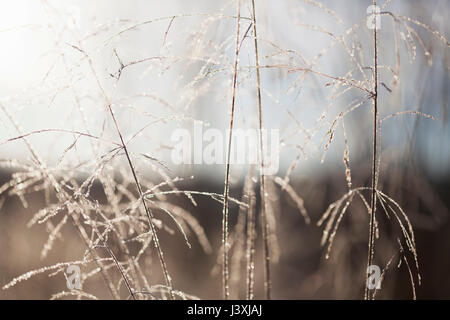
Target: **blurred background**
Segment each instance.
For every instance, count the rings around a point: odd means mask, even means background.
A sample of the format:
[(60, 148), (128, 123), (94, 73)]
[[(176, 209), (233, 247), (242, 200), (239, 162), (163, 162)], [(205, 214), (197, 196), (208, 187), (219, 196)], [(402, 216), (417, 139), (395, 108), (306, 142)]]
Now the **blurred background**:
[[(82, 259), (85, 249), (74, 226), (69, 223), (54, 231), (62, 217), (56, 216), (43, 223), (27, 227), (35, 212), (58, 202), (48, 181), (38, 173), (45, 166), (68, 191), (71, 179), (81, 184), (97, 170), (117, 195), (121, 186), (134, 192), (126, 157), (117, 157), (100, 169), (94, 164), (109, 154), (119, 139), (106, 105), (111, 105), (140, 175), (148, 188), (173, 180), (177, 189), (223, 194), (225, 164), (174, 164), (171, 157), (175, 142), (170, 136), (180, 127), (193, 134), (194, 120), (225, 133), (229, 123), (236, 30), (237, 1), (144, 1), (20, 0), (7, 3), (0, 13), (0, 102), (0, 286), (26, 272), (57, 263)], [(373, 1), (256, 0), (264, 128), (280, 130), (279, 172), (268, 178), (268, 200), (273, 216), (273, 299), (359, 299), (363, 298), (369, 221), (363, 201), (352, 203), (341, 222), (328, 260), (325, 256), (328, 246), (321, 246), (323, 227), (315, 225), (329, 205), (349, 191), (344, 156), (347, 148), (352, 187), (370, 187), (372, 153), (373, 107), (365, 92), (316, 73), (299, 71), (303, 67), (335, 77), (350, 79), (371, 90), (371, 67), (373, 63), (373, 31), (367, 28), (367, 9)], [(450, 221), (450, 137), (448, 105), (449, 91), (449, 26), (445, 19), (450, 7), (449, 0), (378, 1), (382, 11), (396, 15), (382, 14), (379, 35), (379, 109), (381, 122), (379, 129), (379, 189), (394, 199), (404, 209), (414, 229), (422, 284), (417, 284), (417, 270), (411, 266), (418, 299), (450, 299)], [(156, 217), (176, 231), (158, 230), (175, 288), (203, 299), (221, 299), (220, 243), (222, 204), (210, 197), (195, 196), (196, 206), (186, 196), (168, 195), (160, 200), (188, 211), (201, 225), (212, 248), (211, 253), (192, 235), (191, 250), (166, 214), (156, 211)], [(258, 124), (251, 1), (241, 0), (240, 50), (234, 128), (256, 128)], [(379, 207), (380, 236), (376, 241), (375, 261), (384, 268), (392, 258), (377, 299), (409, 299), (413, 297), (408, 268), (399, 262), (398, 238), (402, 235), (393, 217), (385, 217)], [(0, 292), (0, 299), (47, 299), (66, 287), (62, 273), (50, 276), (48, 271)], [(245, 298), (245, 256), (234, 258), (240, 252), (233, 247), (232, 298)], [(231, 165), (231, 197), (244, 200), (243, 188), (249, 173), (249, 165)], [(151, 284), (164, 282), (154, 251), (141, 262)], [(256, 298), (263, 298), (262, 271), (262, 242), (257, 221), (256, 256)], [(94, 178), (89, 197), (107, 208), (108, 198), (104, 181)], [(86, 282), (84, 289), (100, 298), (111, 298), (99, 275)], [(303, 201), (312, 223), (307, 224), (291, 194), (275, 182), (283, 178)], [(239, 234), (240, 206), (230, 204), (230, 231)], [(109, 243), (120, 259), (124, 258), (120, 246), (111, 239)], [(51, 234), (55, 238), (46, 257), (41, 254)], [(257, 218), (261, 198), (257, 195)], [(122, 286), (121, 296), (126, 299), (126, 291)], [(118, 282), (120, 274), (111, 273)]]

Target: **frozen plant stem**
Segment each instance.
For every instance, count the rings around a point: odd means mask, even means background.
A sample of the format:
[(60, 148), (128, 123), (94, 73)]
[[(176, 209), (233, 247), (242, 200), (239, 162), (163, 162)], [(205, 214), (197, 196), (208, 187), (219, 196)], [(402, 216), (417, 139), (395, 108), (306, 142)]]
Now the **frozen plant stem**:
[(238, 60), (239, 52), (239, 43), (240, 21), (240, 0), (238, 0), (237, 7), (237, 26), (236, 37), (235, 56), (233, 73), (231, 106), (230, 115), (229, 132), (227, 153), (227, 157), (225, 179), (223, 202), (222, 236), (223, 257), (222, 266), (223, 288), (223, 297), (226, 301), (229, 297), (229, 274), (228, 251), (228, 208), (229, 186), (230, 163), (232, 140), (232, 135), (234, 116), (235, 101), (236, 97), (237, 77)]
[(96, 73), (91, 58), (81, 49), (77, 47), (73, 46), (76, 49), (82, 52), (86, 57), (89, 63), (90, 68), (105, 100), (106, 105), (108, 110), (110, 114), (119, 137), (128, 163), (130, 168), (141, 200), (148, 219), (151, 236), (158, 254), (158, 256), (166, 284), (169, 289), (171, 299), (174, 300), (175, 298), (173, 291), (171, 278), (168, 271), (164, 258), (162, 249), (156, 231), (156, 229), (153, 223), (153, 214), (151, 210), (147, 205), (144, 198), (142, 188), (137, 176), (135, 169), (128, 151), (128, 149), (124, 140), (107, 94), (102, 86)]
[[(377, 178), (376, 180), (377, 169), (376, 165), (377, 161), (377, 135), (378, 113), (378, 68), (377, 27), (378, 29), (377, 21), (377, 17), (373, 16), (375, 23), (373, 30), (374, 47), (374, 62), (373, 71), (374, 87), (372, 96), (373, 102), (373, 152), (372, 173), (371, 192), (372, 190), (371, 199), (371, 205), (369, 229), (368, 258), (367, 267), (366, 272), (373, 262), (373, 259), (375, 243), (374, 239), (375, 233), (375, 224), (376, 202), (376, 187)], [(370, 294), (367, 281), (366, 280), (365, 293), (365, 298), (366, 300), (370, 299)], [(376, 0), (373, 0), (373, 7), (376, 8)], [(374, 15), (377, 13), (371, 13)]]
[(253, 30), (254, 36), (255, 58), (257, 89), (258, 111), (259, 133), (260, 155), (260, 184), (261, 206), (262, 228), (263, 245), (264, 267), (264, 282), (265, 296), (268, 301), (271, 297), (271, 286), (270, 263), (270, 251), (268, 235), (268, 224), (266, 215), (265, 198), (265, 189), (264, 166), (264, 155), (262, 131), (263, 127), (262, 116), (261, 87), (261, 83), (259, 65), (258, 44), (256, 24), (256, 18), (255, 1), (252, 0)]
[(247, 277), (246, 281), (247, 285), (247, 300), (253, 300), (254, 296), (254, 283), (255, 251), (255, 204), (256, 200), (255, 196), (253, 180), (253, 165), (250, 169), (249, 176), (250, 185), (247, 191), (248, 201), (249, 206), (247, 212), (247, 235), (246, 247), (247, 269)]
[(140, 197), (146, 213), (147, 217), (149, 221), (149, 225), (153, 239), (155, 247), (156, 248), (164, 276), (166, 284), (170, 291), (170, 296), (173, 301), (175, 299), (172, 288), (172, 283), (163, 255), (162, 249), (156, 231), (155, 227), (153, 223), (153, 213), (147, 205), (143, 196), (143, 192), (133, 165), (127, 149), (126, 145), (124, 141), (117, 122), (110, 104), (109, 103), (108, 108), (110, 113), (123, 146), (124, 151), (135, 181), (138, 191)]

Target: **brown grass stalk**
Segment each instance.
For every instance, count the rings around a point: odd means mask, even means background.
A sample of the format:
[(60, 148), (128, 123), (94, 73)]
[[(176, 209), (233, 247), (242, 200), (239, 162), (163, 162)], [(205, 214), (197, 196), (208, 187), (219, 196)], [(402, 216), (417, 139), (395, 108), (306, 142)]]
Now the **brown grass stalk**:
[(255, 60), (257, 87), (258, 111), (259, 133), (260, 157), (260, 183), (261, 205), (262, 231), (263, 242), (264, 268), (264, 280), (265, 296), (268, 301), (271, 297), (271, 284), (270, 261), (270, 249), (268, 235), (268, 226), (265, 203), (265, 188), (264, 165), (264, 154), (262, 130), (263, 126), (262, 111), (261, 86), (261, 82), (259, 66), (259, 61), (256, 16), (255, 1), (252, 0), (253, 29), (254, 37)]
[[(371, 186), (371, 208), (370, 212), (369, 235), (367, 268), (372, 265), (375, 247), (375, 224), (376, 204), (377, 164), (377, 136), (378, 114), (378, 58), (377, 29), (378, 25), (375, 25), (373, 31), (373, 48), (374, 56), (373, 75), (374, 83), (372, 99), (373, 103), (373, 152)], [(366, 280), (365, 293), (365, 300), (370, 299), (370, 294), (367, 281)], [(377, 4), (376, 0), (372, 0), (374, 8)]]
[(226, 301), (229, 297), (229, 262), (228, 251), (229, 247), (228, 242), (228, 209), (229, 187), (230, 165), (233, 126), (237, 84), (239, 48), (240, 26), (240, 0), (238, 0), (237, 9), (237, 24), (236, 37), (235, 56), (233, 73), (231, 105), (230, 113), (229, 132), (228, 140), (227, 157), (224, 188), (223, 205), (222, 234), (222, 239), (223, 255), (222, 259), (223, 293), (223, 297)]

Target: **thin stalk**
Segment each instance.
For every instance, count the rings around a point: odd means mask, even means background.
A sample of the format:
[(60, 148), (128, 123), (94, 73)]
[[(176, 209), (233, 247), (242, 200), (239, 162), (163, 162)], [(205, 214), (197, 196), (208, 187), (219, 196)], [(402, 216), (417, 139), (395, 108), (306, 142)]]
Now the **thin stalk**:
[(121, 142), (125, 155), (133, 176), (138, 192), (140, 198), (146, 214), (149, 223), (149, 227), (158, 256), (165, 281), (166, 285), (170, 291), (170, 296), (173, 301), (175, 298), (172, 286), (172, 281), (167, 268), (164, 258), (162, 249), (157, 234), (156, 229), (153, 223), (153, 214), (151, 210), (147, 205), (144, 196), (141, 185), (137, 176), (135, 169), (128, 151), (128, 149), (123, 137), (108, 97), (96, 73), (91, 59), (85, 51), (75, 46), (71, 46), (75, 49), (78, 50), (84, 54), (88, 60), (90, 67), (99, 88), (100, 89), (105, 100), (106, 106), (113, 120), (116, 130)]
[(228, 235), (228, 209), (229, 187), (230, 163), (232, 140), (232, 134), (234, 118), (234, 112), (236, 95), (237, 81), (237, 74), (239, 50), (240, 17), (240, 0), (238, 0), (237, 9), (237, 27), (236, 36), (235, 55), (233, 75), (232, 86), (232, 92), (230, 116), (228, 141), (227, 156), (225, 179), (224, 187), (223, 206), (222, 233), (222, 245), (223, 249), (222, 266), (223, 293), (223, 297), (226, 301), (229, 297), (229, 280)]
[(247, 191), (249, 208), (248, 206), (247, 214), (246, 247), (247, 269), (247, 277), (246, 281), (247, 287), (247, 291), (246, 296), (247, 300), (253, 300), (254, 296), (254, 282), (255, 254), (255, 202), (256, 202), (254, 190), (253, 177), (253, 166), (252, 166), (249, 173), (250, 181), (250, 185)]
[[(374, 86), (372, 99), (373, 101), (373, 110), (374, 114), (373, 121), (373, 156), (372, 163), (371, 202), (371, 209), (369, 229), (368, 257), (367, 268), (372, 265), (375, 246), (374, 240), (375, 232), (375, 222), (376, 204), (377, 164), (377, 135), (378, 113), (378, 61), (377, 30), (378, 24), (375, 16), (375, 25), (373, 31), (374, 47), (374, 64), (373, 68)], [(365, 295), (365, 300), (370, 299), (370, 294), (367, 281), (366, 280)], [(373, 0), (373, 6), (376, 7), (376, 0)]]
[(268, 235), (268, 226), (265, 203), (265, 189), (264, 166), (264, 154), (262, 130), (263, 129), (262, 112), (261, 87), (260, 68), (259, 64), (258, 45), (256, 22), (255, 0), (252, 0), (253, 30), (254, 36), (255, 58), (257, 88), (258, 110), (259, 132), (260, 156), (260, 183), (261, 205), (262, 229), (264, 264), (264, 280), (265, 296), (268, 301), (271, 297), (271, 286), (270, 263), (270, 249)]
[(122, 144), (129, 165), (138, 190), (139, 195), (146, 213), (149, 223), (150, 230), (152, 235), (155, 247), (157, 251), (166, 284), (170, 291), (170, 295), (172, 300), (176, 299), (175, 298), (172, 287), (172, 282), (163, 256), (163, 252), (156, 231), (155, 227), (153, 223), (153, 214), (151, 210), (147, 205), (144, 197), (141, 185), (139, 181), (125, 143), (114, 114), (110, 103), (108, 109), (114, 122), (116, 129)]
[(134, 292), (129, 281), (127, 276), (125, 272), (118, 261), (112, 250), (107, 246), (106, 242), (103, 241), (103, 245), (108, 253), (111, 257), (116, 265), (116, 266), (121, 274), (121, 275), (124, 280), (126, 286), (133, 300), (136, 300), (136, 297)]
[[(131, 256), (127, 246), (122, 242), (118, 233), (116, 234), (119, 238), (118, 244), (128, 258), (128, 262), (131, 268), (131, 272), (139, 285), (139, 280), (136, 270), (140, 268), (138, 264)], [(87, 119), (82, 108), (79, 96), (78, 95), (74, 86), (71, 86), (72, 91), (76, 105), (82, 117), (83, 123), (88, 136), (92, 136), (87, 123)], [(111, 187), (107, 181), (105, 181), (101, 178), (100, 180), (104, 188), (108, 203), (111, 203), (116, 211), (121, 212), (116, 202), (117, 201), (113, 201), (113, 191), (111, 191)], [(131, 285), (128, 281), (127, 277), (122, 269), (120, 269), (120, 265), (115, 261), (117, 266), (123, 277), (133, 300), (136, 300), (136, 297), (132, 290)], [(89, 139), (95, 158), (99, 158), (98, 153), (98, 147), (94, 144), (92, 139)], [(70, 74), (70, 70), (67, 65), (66, 60), (64, 55), (62, 55), (63, 62), (67, 73)], [(105, 243), (103, 244), (107, 247), (109, 251), (110, 250)], [(113, 231), (115, 228), (113, 225)], [(96, 232), (100, 235), (101, 237), (100, 233)], [(116, 144), (120, 146), (120, 144)], [(104, 240), (101, 241), (105, 242)]]

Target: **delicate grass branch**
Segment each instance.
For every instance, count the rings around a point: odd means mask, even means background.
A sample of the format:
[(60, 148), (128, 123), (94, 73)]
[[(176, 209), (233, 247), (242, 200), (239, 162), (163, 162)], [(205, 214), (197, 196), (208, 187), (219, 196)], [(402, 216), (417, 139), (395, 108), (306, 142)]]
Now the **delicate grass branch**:
[(223, 258), (222, 264), (223, 290), (223, 297), (225, 300), (229, 298), (229, 274), (228, 251), (229, 247), (228, 240), (228, 208), (229, 186), (230, 167), (232, 140), (232, 135), (234, 119), (234, 114), (236, 95), (239, 55), (240, 23), (240, 0), (237, 0), (237, 28), (236, 33), (235, 56), (233, 73), (231, 105), (230, 115), (229, 130), (227, 154), (224, 191), (223, 202), (222, 236)]
[(256, 72), (257, 90), (258, 112), (259, 134), (260, 167), (260, 184), (261, 206), (262, 230), (264, 258), (264, 280), (265, 296), (268, 301), (271, 297), (271, 284), (270, 261), (270, 246), (268, 236), (268, 223), (266, 213), (266, 202), (264, 170), (265, 166), (264, 161), (264, 145), (262, 132), (263, 126), (262, 104), (261, 91), (261, 82), (259, 61), (256, 16), (255, 0), (252, 0), (253, 33), (254, 33), (255, 62)]

